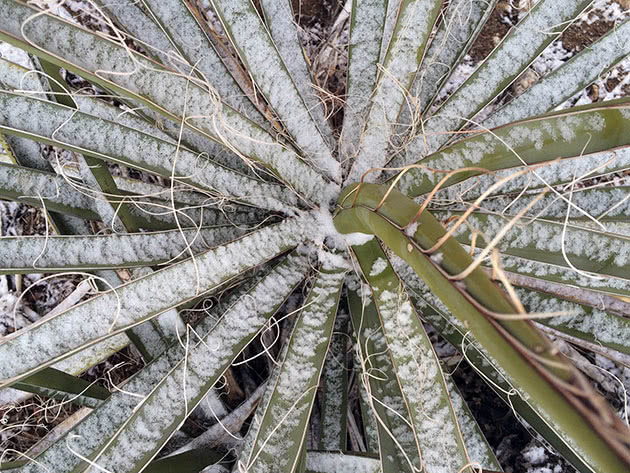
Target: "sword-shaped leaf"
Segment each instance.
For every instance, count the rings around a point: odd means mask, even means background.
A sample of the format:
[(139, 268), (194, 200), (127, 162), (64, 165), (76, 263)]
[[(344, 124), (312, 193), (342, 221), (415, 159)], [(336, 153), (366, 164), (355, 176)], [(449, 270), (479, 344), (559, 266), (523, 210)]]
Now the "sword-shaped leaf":
[[(308, 229), (305, 220), (287, 220), (280, 224), (267, 227), (233, 242), (208, 251), (190, 260), (179, 263), (126, 284), (83, 303), (50, 319), (44, 319), (4, 339), (0, 346), (0, 377), (4, 384), (14, 382), (80, 350), (85, 347), (139, 324), (200, 295), (216, 289), (253, 266), (259, 265), (298, 244)], [(10, 361), (18, 357), (23, 361), (18, 365)]]
[[(0, 4), (0, 17), (7, 19), (0, 27), (0, 39), (19, 46), (57, 65), (75, 73), (103, 87), (145, 104), (167, 118), (201, 133), (241, 155), (259, 162), (274, 173), (306, 198), (318, 203), (328, 186), (322, 176), (303, 162), (297, 154), (277, 141), (263, 129), (221, 101), (214, 92), (191, 77), (187, 77), (164, 68), (121, 45), (48, 14), (44, 14), (19, 2), (2, 0)], [(74, 48), (75, 44), (82, 44), (81, 49)]]
[(245, 233), (245, 229), (234, 227), (205, 227), (197, 230), (189, 229), (147, 233), (97, 235), (83, 236), (52, 236), (4, 237), (0, 238), (0, 274), (59, 271), (150, 266), (164, 263), (177, 258), (188, 257), (191, 251), (196, 255), (207, 249), (237, 238)]
[(321, 269), (306, 301), (288, 341), (288, 352), (279, 368), (280, 372), (275, 382), (268, 387), (271, 392), (264, 413), (249, 429), (255, 429), (249, 433), (251, 447), (246, 449), (238, 462), (244, 470), (252, 473), (259, 472), (296, 472), (301, 450), (305, 444), (307, 426), (333, 329), (335, 315), (346, 270), (333, 267)]
[(435, 114), (424, 122), (421, 134), (409, 144), (407, 162), (413, 162), (419, 157), (435, 151), (451, 138), (451, 133), (468, 124), (467, 120), (473, 117), (512, 83), (551, 42), (558, 38), (561, 33), (591, 4), (593, 0), (540, 0), (529, 12), (522, 21), (505, 36), (501, 42), (475, 71), (440, 107)]
[[(406, 194), (413, 197), (430, 192), (443, 177), (446, 172), (471, 167), (494, 171), (526, 165), (532, 165), (546, 162), (561, 158), (572, 158), (605, 151), (630, 145), (630, 101), (624, 99), (617, 101), (572, 108), (570, 112), (561, 111), (511, 124), (463, 140), (418, 162), (419, 166), (411, 169), (400, 180), (400, 189)], [(452, 185), (482, 173), (477, 170), (457, 172), (445, 182), (444, 186)], [(535, 171), (532, 172), (535, 180)]]
[(471, 463), (480, 460), (469, 457), (456, 414), (453, 409), (449, 393), (439, 360), (421, 323), (379, 243), (374, 239), (359, 247), (354, 247), (361, 270), (372, 291), (377, 312), (381, 320), (382, 329), (393, 366), (393, 371), (397, 379), (412, 428), (418, 456), (425, 471), (430, 472), (453, 471), (472, 472)]
[(358, 153), (348, 176), (351, 181), (356, 181), (370, 168), (383, 166), (387, 161), (387, 150), (391, 136), (403, 108), (406, 104), (406, 95), (411, 86), (424, 55), (426, 45), (442, 4), (441, 0), (402, 0), (396, 23), (372, 97), (365, 127), (362, 134)]

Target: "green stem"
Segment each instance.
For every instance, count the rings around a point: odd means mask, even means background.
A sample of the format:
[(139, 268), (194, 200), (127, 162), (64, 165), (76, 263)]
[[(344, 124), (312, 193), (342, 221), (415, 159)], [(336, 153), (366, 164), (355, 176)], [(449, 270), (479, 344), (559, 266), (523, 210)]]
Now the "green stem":
[(595, 472), (627, 472), (630, 465), (630, 452), (627, 444), (616, 439), (630, 436), (627, 428), (572, 365), (558, 355), (549, 341), (527, 320), (497, 318), (494, 314), (513, 314), (517, 312), (509, 298), (480, 267), (458, 282), (449, 277), (460, 273), (472, 263), (472, 258), (455, 239), (449, 238), (431, 256), (427, 252), (446, 232), (442, 224), (426, 209), (416, 218), (417, 228), (411, 236), (403, 230), (419, 212), (421, 206), (394, 189), (388, 194), (388, 187), (374, 184), (357, 184), (347, 187), (339, 198), (334, 223), (340, 233), (358, 232), (376, 235), (396, 254), (407, 262), (456, 317), (458, 317), (494, 360), (502, 367), (511, 383), (518, 388), (522, 396), (533, 405), (563, 433)]

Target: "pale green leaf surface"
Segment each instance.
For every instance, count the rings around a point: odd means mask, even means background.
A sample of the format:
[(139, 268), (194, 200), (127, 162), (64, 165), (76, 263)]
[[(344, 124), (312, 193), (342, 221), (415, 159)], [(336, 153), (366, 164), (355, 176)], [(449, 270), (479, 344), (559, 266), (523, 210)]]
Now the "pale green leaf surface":
[[(185, 115), (185, 125), (206, 134), (209, 138), (229, 146), (233, 151), (262, 163), (309, 200), (319, 201), (328, 187), (323, 178), (299, 158), (297, 154), (278, 142), (263, 129), (218, 99), (216, 95), (196, 83), (189, 77), (182, 77), (169, 71), (115, 43), (49, 15), (34, 16), (37, 11), (10, 0), (1, 0), (0, 5), (0, 16), (8, 20), (0, 26), (0, 37), (46, 57), (50, 61), (90, 79), (96, 83), (114, 90), (148, 105), (169, 118), (179, 122)], [(73, 47), (77, 44), (81, 44), (80, 52)], [(24, 33), (30, 42), (25, 42)]]
[(277, 50), (309, 112), (311, 117), (316, 125), (326, 144), (330, 147), (334, 145), (331, 127), (327, 120), (322, 99), (318, 94), (305, 58), (305, 54), (298, 40), (298, 29), (294, 18), (294, 14), (290, 0), (264, 0), (260, 2), (265, 21)]
[(452, 136), (448, 132), (456, 131), (469, 122), (465, 121), (471, 118), (515, 80), (546, 47), (564, 31), (575, 18), (590, 4), (593, 0), (540, 0), (520, 23), (508, 33), (490, 55), (455, 93), (449, 97), (432, 117), (425, 121), (421, 134), (409, 144), (407, 163), (415, 161), (420, 157), (435, 151)]
[(325, 361), (321, 377), (322, 390), (320, 393), (321, 431), (319, 443), (319, 447), (324, 450), (346, 450), (346, 440), (347, 434), (346, 425), (348, 404), (347, 406), (348, 384), (347, 343), (348, 339), (347, 333), (349, 318), (349, 313), (341, 308), (336, 315), (329, 349)]
[(365, 394), (365, 412), (373, 418), (376, 438), (368, 438), (374, 444), (371, 448), (378, 449), (380, 466), (383, 473), (411, 472), (420, 467), (420, 459), (415, 437), (407, 409), (388, 349), (381, 322), (369, 286), (354, 276), (348, 279), (348, 295), (354, 332), (357, 339), (357, 360), (359, 364), (358, 381)]
[(370, 251), (359, 251), (357, 255), (361, 269), (371, 288), (395, 372), (413, 429), (423, 467), (429, 473), (451, 471), (468, 471), (472, 469), (465, 467), (471, 461), (467, 452), (461, 430), (451, 402), (445, 379), (438, 358), (426, 333), (401, 284), (376, 240), (364, 244)]
[(177, 258), (188, 257), (191, 250), (195, 255), (209, 248), (237, 238), (246, 232), (236, 227), (216, 227), (210, 228), (175, 230), (163, 232), (80, 236), (56, 236), (4, 237), (0, 238), (0, 273), (65, 271), (74, 269), (131, 267), (156, 265)]
[[(101, 467), (111, 471), (139, 472), (154, 457), (191, 411), (197, 405), (239, 354), (278, 309), (305, 275), (309, 267), (305, 257), (293, 255), (253, 288), (246, 297), (241, 297), (227, 311), (205, 337), (198, 342), (192, 338), (183, 359), (179, 359), (168, 373), (141, 401), (113, 438), (102, 447), (94, 459)], [(93, 467), (85, 470), (89, 472), (103, 471)], [(169, 405), (168, 411), (162, 408)]]
[[(318, 122), (312, 118), (309, 101), (305, 101), (294, 81), (298, 77), (291, 77), (290, 72), (254, 6), (249, 0), (210, 0), (214, 7), (231, 41), (255, 82), (299, 148), (307, 154), (312, 164), (334, 180), (340, 179), (339, 164), (333, 157), (325, 140), (327, 130), (318, 129)], [(297, 44), (297, 36), (292, 39)]]
[(320, 452), (308, 451), (306, 457), (306, 467), (308, 473), (333, 473), (341, 471), (345, 473), (377, 473), (381, 472), (378, 460), (367, 456), (328, 452)]
[(344, 160), (354, 157), (359, 148), (361, 135), (370, 106), (370, 98), (373, 92), (379, 72), (379, 59), (383, 37), (383, 31), (387, 8), (392, 5), (395, 1), (377, 0), (354, 0), (352, 9), (350, 23), (348, 53), (348, 69), (346, 83), (346, 92), (340, 152)]
[[(400, 181), (399, 188), (406, 194), (414, 197), (431, 191), (444, 177), (444, 173), (435, 171), (451, 171), (467, 167), (481, 168), (490, 171), (548, 162), (558, 158), (568, 158), (582, 156), (630, 145), (630, 114), (628, 101), (622, 100), (601, 104), (596, 104), (572, 109), (571, 112), (561, 112), (512, 124), (465, 139), (419, 161), (420, 166), (409, 170)], [(476, 170), (471, 170), (458, 173), (449, 178), (443, 186), (452, 185), (483, 172)]]
[[(49, 320), (45, 319), (5, 339), (0, 345), (0, 376), (5, 383), (12, 382), (68, 356), (84, 347), (114, 335), (198, 296), (217, 288), (251, 267), (261, 264), (298, 244), (308, 229), (308, 220), (289, 220), (277, 225), (266, 227), (239, 240), (206, 252), (193, 259), (176, 264), (124, 285), (81, 304)], [(9, 362), (17, 355), (23, 362), (18, 365)]]
[(357, 181), (370, 168), (383, 166), (387, 160), (387, 150), (391, 136), (406, 99), (406, 93), (411, 86), (423, 57), (426, 45), (440, 9), (442, 2), (438, 0), (425, 1), (419, 0), (403, 0), (386, 54), (384, 58), (370, 105), (358, 152), (349, 174), (350, 181)]
[(521, 95), (494, 113), (482, 123), (485, 128), (494, 128), (514, 121), (541, 114), (555, 108), (596, 80), (630, 53), (630, 42), (626, 40), (630, 35), (630, 19), (616, 26), (612, 30), (533, 85)]
[(168, 176), (172, 174), (176, 177), (201, 187), (277, 210), (285, 208), (280, 202), (288, 200), (290, 206), (296, 198), (279, 187), (255, 180), (213, 163), (185, 149), (178, 149), (176, 145), (137, 131), (64, 106), (7, 92), (0, 92), (0, 105), (6, 112), (1, 117), (0, 128), (10, 133), (16, 131), (40, 140), (96, 157), (129, 165), (136, 168)]
[(334, 315), (336, 311), (346, 270), (332, 267), (322, 269), (319, 274), (300, 314), (290, 339), (286, 356), (279, 368), (280, 372), (276, 381), (268, 387), (272, 393), (263, 415), (252, 427), (255, 433), (251, 436), (252, 448), (239, 461), (248, 472), (297, 472), (299, 454), (304, 445), (309, 418), (334, 325)]

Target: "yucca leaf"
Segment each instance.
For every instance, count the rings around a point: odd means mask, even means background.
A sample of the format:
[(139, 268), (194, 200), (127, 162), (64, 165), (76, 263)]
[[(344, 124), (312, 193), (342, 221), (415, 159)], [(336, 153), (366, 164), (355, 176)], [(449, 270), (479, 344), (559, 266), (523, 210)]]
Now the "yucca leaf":
[[(502, 185), (488, 197), (488, 199), (510, 194), (516, 196), (523, 191), (540, 192), (547, 188), (569, 184), (569, 189), (572, 182), (578, 183), (587, 178), (613, 177), (614, 173), (621, 172), (630, 168), (630, 148), (626, 147), (609, 151), (570, 158), (569, 160), (547, 161), (543, 167), (535, 169), (535, 175), (531, 173), (518, 174), (524, 167), (508, 168), (488, 174), (482, 174), (448, 187), (438, 192), (434, 198), (435, 203), (434, 207), (438, 207), (443, 203), (450, 204), (461, 200), (470, 201), (477, 199), (483, 192), (498, 181), (503, 180)], [(585, 216), (574, 209), (571, 216), (577, 218)], [(580, 189), (574, 185), (575, 192)], [(554, 191), (553, 196), (559, 196)]]
[(508, 380), (505, 373), (487, 353), (483, 350), (470, 332), (429, 289), (425, 282), (418, 277), (412, 268), (399, 258), (393, 258), (393, 264), (409, 291), (415, 306), (425, 320), (432, 326), (461, 353), (465, 355), (467, 362), (471, 364), (476, 371), (483, 374), (482, 379), (513, 409), (575, 467), (582, 473), (592, 473), (596, 472), (584, 461), (583, 455), (570, 444), (566, 435), (549, 421), (546, 415), (538, 409), (538, 404), (528, 402), (526, 397), (521, 397)]
[(321, 430), (319, 442), (319, 447), (323, 450), (346, 450), (347, 428), (346, 429), (348, 406), (348, 376), (347, 349), (348, 337), (347, 333), (349, 318), (349, 314), (341, 308), (336, 315), (330, 344), (321, 376), (322, 389), (320, 393)]
[[(100, 96), (86, 95), (81, 95), (68, 86), (64, 81), (57, 78), (58, 82), (65, 85), (66, 90), (59, 91), (57, 95), (46, 94), (53, 98), (64, 98), (68, 92), (72, 94), (72, 100), (82, 112), (135, 129), (159, 139), (176, 144), (180, 141), (180, 147), (192, 146), (204, 159), (210, 157), (214, 161), (227, 167), (249, 175), (254, 175), (252, 169), (245, 161), (223, 146), (185, 128), (180, 130), (179, 125), (166, 120), (160, 120), (146, 108), (141, 107), (133, 112), (107, 103)], [(11, 91), (19, 91), (33, 93), (39, 98), (47, 98), (41, 93), (43, 90), (36, 79), (40, 77), (39, 72), (14, 65), (0, 58), (0, 76), (2, 76), (1, 88)], [(42, 170), (50, 170), (48, 164)], [(62, 104), (68, 105), (67, 101), (61, 101)], [(40, 152), (38, 147), (36, 152), (39, 157)], [(204, 150), (203, 154), (197, 150)], [(12, 137), (16, 140), (22, 138)], [(142, 117), (134, 114), (139, 113)], [(4, 75), (5, 70), (9, 72)]]
[(449, 391), (449, 396), (460, 427), (467, 451), (473, 463), (473, 468), (480, 467), (490, 469), (496, 472), (502, 472), (503, 470), (489, 444), (483, 432), (478, 424), (460, 392), (450, 376), (445, 376), (446, 383)]
[(307, 473), (332, 473), (342, 471), (345, 473), (380, 473), (380, 464), (378, 460), (372, 457), (366, 455), (326, 452), (308, 451), (306, 457), (306, 463)]
[[(175, 145), (123, 126), (75, 110), (65, 106), (8, 92), (0, 92), (0, 106), (6, 111), (1, 118), (0, 129), (10, 133), (18, 133), (38, 140), (99, 158), (121, 163), (143, 170), (169, 176), (173, 174), (184, 181), (221, 194), (226, 194), (267, 207), (281, 209), (285, 206), (276, 201), (287, 201), (291, 205), (295, 198), (284, 191), (280, 187), (261, 182), (212, 163), (187, 150), (179, 149)], [(55, 120), (33, 121), (32, 116), (44, 116), (55, 117)]]
[(465, 120), (472, 118), (486, 105), (510, 85), (552, 41), (556, 39), (585, 8), (591, 4), (593, 0), (541, 0), (534, 5), (526, 16), (516, 27), (511, 29), (501, 42), (467, 80), (440, 107), (423, 125), (422, 134), (409, 144), (407, 163), (417, 160), (419, 156), (423, 156), (435, 151), (451, 137), (450, 133), (458, 130), (469, 123)]
[[(501, 213), (505, 215), (515, 215), (522, 211), (526, 211), (525, 215), (555, 221), (564, 221), (568, 212), (566, 200), (570, 200), (575, 207), (583, 210), (583, 214), (578, 212), (573, 207), (571, 210), (569, 220), (571, 224), (578, 225), (583, 221), (594, 225), (593, 219), (599, 221), (604, 229), (609, 221), (613, 228), (617, 222), (627, 222), (630, 218), (630, 186), (616, 186), (614, 187), (588, 187), (577, 189), (570, 188), (559, 191), (560, 196), (552, 192), (541, 197), (540, 193), (545, 188), (535, 187), (515, 199), (513, 195), (495, 196), (484, 201), (481, 206), (483, 210), (492, 213)], [(533, 199), (538, 199), (534, 204)]]
[(211, 465), (218, 464), (226, 460), (226, 456), (217, 452), (206, 448), (202, 448), (158, 459), (151, 462), (147, 466), (143, 471), (145, 473), (199, 473), (207, 467)]
[(382, 63), (382, 69), (379, 73), (375, 89), (371, 99), (370, 107), (356, 158), (352, 165), (349, 177), (350, 181), (356, 181), (370, 168), (383, 166), (386, 162), (387, 150), (392, 132), (406, 100), (406, 92), (410, 88), (425, 53), (426, 45), (442, 4), (441, 0), (422, 1), (418, 0), (402, 0), (397, 19), (387, 51)]
[(379, 61), (383, 38), (383, 31), (387, 9), (395, 2), (384, 0), (354, 0), (352, 6), (349, 35), (348, 56), (348, 69), (346, 81), (346, 92), (340, 152), (343, 159), (348, 159), (354, 156), (359, 148), (361, 135), (370, 106), (369, 99), (373, 92), (379, 72)]
[(300, 453), (305, 441), (308, 422), (334, 325), (334, 320), (345, 272), (342, 268), (324, 267), (320, 272), (301, 312), (289, 340), (287, 353), (279, 369), (280, 373), (274, 383), (269, 385), (271, 392), (262, 417), (254, 421), (249, 434), (251, 445), (240, 458), (239, 463), (248, 472), (296, 472)]
[[(628, 280), (630, 276), (627, 269), (630, 262), (630, 238), (593, 229), (583, 228), (558, 222), (528, 218), (522, 218), (518, 224), (513, 226), (498, 243), (498, 247), (504, 254), (567, 268), (572, 267), (582, 271)], [(467, 220), (471, 227), (481, 229), (486, 237), (477, 239), (477, 247), (484, 247), (506, 224), (509, 217), (492, 214), (474, 212)], [(470, 243), (470, 231), (462, 226), (455, 232), (457, 240), (466, 244)], [(541, 266), (538, 270), (539, 275), (544, 275), (545, 267)], [(445, 214), (435, 213), (441, 216)]]
[(294, 84), (326, 144), (330, 147), (334, 145), (331, 127), (327, 120), (322, 100), (319, 96), (305, 58), (305, 53), (299, 42), (297, 26), (294, 19), (294, 13), (290, 0), (262, 0), (260, 4), (264, 20), (278, 52)]
[[(142, 0), (141, 3), (154, 21), (158, 24), (161, 32), (166, 35), (171, 44), (168, 50), (162, 51), (161, 55), (174, 49), (179, 53), (181, 59), (175, 57), (171, 54), (164, 65), (173, 67), (177, 70), (182, 70), (186, 73), (199, 75), (202, 81), (206, 81), (213, 86), (224, 101), (236, 110), (263, 126), (264, 121), (261, 115), (231, 76), (211, 41), (200, 24), (190, 5), (186, 2), (181, 0)], [(126, 13), (122, 11), (118, 18), (126, 25), (132, 26), (142, 40), (147, 31), (131, 23), (126, 17)], [(155, 44), (151, 39), (150, 44)]]
[[(576, 157), (609, 150), (630, 145), (630, 102), (625, 99), (604, 103), (572, 108), (570, 112), (564, 111), (556, 112), (504, 126), (461, 141), (418, 162), (420, 166), (412, 168), (400, 180), (399, 188), (408, 195), (413, 197), (430, 192), (444, 176), (443, 171), (451, 171), (467, 167), (474, 167), (494, 171), (526, 165), (544, 163), (555, 159)], [(472, 170), (457, 173), (448, 179), (443, 186), (449, 186), (481, 173), (480, 171)]]
[[(365, 390), (366, 400), (366, 412), (374, 417), (377, 434), (376, 443), (373, 447), (378, 449), (380, 469), (383, 473), (412, 472), (421, 466), (418, 447), (405, 402), (388, 349), (381, 321), (371, 294), (370, 287), (353, 277), (348, 288), (348, 298), (357, 345), (359, 369), (358, 374), (360, 386)], [(361, 251), (361, 247), (357, 247), (356, 251)]]
[[(248, 293), (247, 297), (240, 298), (223, 316), (204, 339), (195, 345), (188, 347), (185, 358), (177, 363), (165, 378), (145, 397), (113, 438), (107, 442), (94, 458), (99, 465), (113, 471), (120, 470), (132, 473), (141, 471), (146, 463), (158, 452), (191, 411), (200, 401), (237, 356), (276, 312), (298, 283), (303, 279), (306, 264), (303, 257), (290, 258), (287, 263), (281, 265)], [(165, 405), (173, 406), (167, 412), (162, 411)], [(130, 445), (134, 446), (136, 451), (129, 454)], [(146, 429), (151, 424), (151, 430)]]
[[(335, 223), (340, 232), (358, 232), (376, 234), (398, 255), (406, 260), (426, 280), (428, 285), (466, 325), (494, 360), (498, 360), (508, 379), (554, 425), (569, 437), (567, 441), (580, 451), (585, 461), (595, 468), (621, 472), (627, 469), (627, 444), (616, 439), (624, 436), (627, 428), (614, 414), (590, 413), (584, 399), (597, 399), (597, 395), (577, 370), (564, 359), (558, 356), (547, 339), (539, 333), (529, 321), (508, 316), (517, 312), (509, 298), (496, 286), (479, 267), (462, 274), (472, 264), (472, 259), (453, 238), (445, 239), (433, 260), (425, 252), (446, 234), (444, 227), (428, 212), (417, 213), (421, 207), (395, 190), (386, 195), (387, 187), (365, 184), (359, 188), (347, 188), (338, 201), (342, 208), (335, 217)], [(401, 229), (415, 220), (418, 224), (413, 237), (408, 237)], [(579, 385), (584, 397), (576, 398), (564, 384)], [(448, 275), (460, 275), (462, 280), (456, 284)], [(601, 423), (602, 415), (609, 419), (609, 423)]]
[(12, 388), (33, 393), (54, 399), (65, 401), (71, 400), (74, 404), (90, 407), (95, 407), (103, 400), (107, 398), (110, 394), (108, 390), (98, 385), (56, 369), (49, 367), (24, 379), (21, 381), (12, 385)]
[(37, 271), (42, 272), (77, 270), (149, 266), (163, 263), (175, 258), (189, 257), (190, 252), (197, 254), (211, 247), (219, 245), (243, 235), (246, 231), (235, 227), (205, 227), (198, 230), (175, 230), (163, 232), (80, 236), (58, 236), (4, 237), (0, 238), (0, 273), (24, 273)]
[[(147, 105), (169, 119), (181, 123), (184, 115), (184, 125), (200, 132), (216, 142), (224, 144), (241, 155), (259, 162), (309, 200), (319, 201), (327, 186), (323, 178), (300, 159), (296, 153), (279, 143), (263, 129), (219, 100), (214, 94), (195, 83), (192, 77), (182, 77), (115, 43), (47, 14), (34, 15), (38, 11), (13, 0), (1, 0), (0, 5), (0, 16), (8, 20), (0, 26), (0, 38), (42, 57), (99, 85)], [(83, 54), (73, 47), (77, 43), (94, 54)]]
[(630, 53), (630, 43), (624, 39), (630, 36), (630, 20), (625, 20), (623, 23), (616, 25), (612, 30), (530, 87), (525, 92), (491, 115), (483, 124), (486, 128), (493, 128), (511, 122), (544, 113), (560, 105), (575, 94), (584, 89), (607, 71), (616, 65)]
[(437, 92), (452, 74), (456, 66), (473, 44), (495, 7), (497, 0), (479, 1), (457, 0), (459, 1), (451, 1), (442, 16), (439, 26), (431, 43), (412, 88), (411, 93), (417, 100), (417, 112), (426, 111), (434, 100)]
[(48, 172), (25, 168), (9, 164), (0, 163), (0, 198), (18, 201), (41, 207), (43, 201), (47, 209), (89, 220), (97, 220), (101, 217), (93, 208), (93, 203), (89, 197), (81, 193), (76, 192), (70, 184), (61, 176)]
[(516, 293), (523, 304), (528, 310), (540, 313), (563, 313), (564, 315), (548, 318), (541, 318), (538, 322), (553, 328), (568, 335), (630, 355), (630, 319), (604, 311), (599, 308), (593, 308), (538, 291), (526, 289), (517, 289)]
[[(103, 465), (117, 458), (109, 458), (110, 451), (115, 455), (124, 438), (133, 435), (149, 435), (117, 457), (127, 464), (123, 471), (132, 471), (130, 463), (140, 468), (152, 459), (156, 445), (165, 443), (183, 419), (187, 407), (189, 413), (215, 383), (244, 347), (259, 331), (275, 310), (305, 276), (309, 268), (307, 259), (293, 253), (250, 290), (239, 290), (237, 298), (230, 298), (229, 308), (217, 323), (216, 318), (208, 315), (196, 329), (201, 340), (192, 334), (175, 343), (161, 356), (148, 365), (123, 386), (123, 390), (113, 394), (67, 436), (57, 442), (24, 469), (22, 473), (39, 473), (51, 468), (60, 473), (83, 471), (89, 466), (67, 448), (93, 459), (100, 454), (104, 455), (97, 463)], [(184, 402), (182, 376), (185, 372), (186, 395), (195, 398)], [(161, 396), (175, 395), (172, 401), (160, 404)], [(259, 295), (265, 295), (267, 303), (261, 305)], [(105, 432), (99, 436), (91, 435), (95, 431)], [(219, 312), (213, 308), (213, 315), (218, 316)], [(156, 412), (155, 401), (160, 406)], [(168, 411), (162, 408), (169, 405)]]
[[(254, 81), (287, 130), (291, 138), (302, 151), (306, 153), (313, 165), (320, 169), (328, 176), (336, 180), (340, 179), (338, 162), (334, 159), (324, 138), (329, 130), (317, 128), (322, 125), (321, 121), (313, 120), (310, 107), (312, 103), (301, 96), (301, 92), (306, 92), (295, 85), (296, 77), (291, 77), (291, 68), (287, 67), (283, 58), (269, 32), (265, 27), (253, 3), (248, 0), (210, 0), (230, 40)], [(291, 12), (289, 3), (285, 2), (289, 16), (286, 21), (291, 22)], [(296, 36), (291, 39), (299, 48)], [(271, 27), (272, 32), (277, 28)]]
[(427, 472), (450, 471), (472, 471), (468, 464), (479, 459), (469, 458), (455, 412), (452, 407), (449, 393), (440, 364), (429, 339), (399, 280), (388, 261), (387, 257), (376, 240), (372, 240), (359, 247), (353, 247), (364, 277), (370, 285), (394, 369), (411, 424), (422, 466)]
[[(265, 262), (299, 243), (306, 228), (303, 220), (290, 220), (277, 225), (267, 227), (226, 245), (208, 251), (190, 260), (176, 264), (131, 282), (83, 303), (49, 320), (45, 319), (5, 339), (0, 344), (0, 377), (4, 384), (14, 382), (55, 362), (91, 344), (112, 336), (189, 300), (219, 287), (248, 269)], [(18, 365), (9, 362), (17, 355), (24, 361)], [(160, 288), (160, 292), (155, 292), (156, 287)], [(71, 332), (67, 327), (75, 327)]]

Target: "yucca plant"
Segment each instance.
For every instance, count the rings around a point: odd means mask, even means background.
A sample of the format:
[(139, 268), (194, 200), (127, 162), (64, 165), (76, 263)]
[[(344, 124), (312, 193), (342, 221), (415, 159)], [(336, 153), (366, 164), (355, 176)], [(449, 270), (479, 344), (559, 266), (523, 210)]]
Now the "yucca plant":
[[(47, 235), (0, 239), (1, 274), (80, 273), (98, 286), (98, 294), (79, 304), (56, 311), (0, 340), (0, 386), (42, 394), (93, 409), (45, 448), (0, 465), (21, 472), (198, 472), (206, 467), (243, 472), (476, 472), (502, 469), (431, 344), (426, 326), (447, 340), (519, 416), (580, 472), (627, 472), (630, 467), (630, 429), (543, 331), (624, 365), (630, 354), (628, 191), (609, 177), (630, 167), (630, 103), (624, 99), (567, 108), (560, 106), (630, 54), (630, 23), (625, 21), (510, 101), (504, 93), (591, 3), (587, 0), (538, 0), (456, 91), (448, 79), (469, 50), (498, 2), (461, 0), (355, 0), (349, 3), (347, 81), (340, 132), (329, 119), (326, 98), (300, 45), (292, 3), (287, 0), (154, 0), (90, 3), (90, 29), (56, 15), (59, 4), (43, 10), (19, 1), (0, 0), (0, 39), (32, 55), (32, 70), (0, 58), (0, 128), (11, 163), (0, 163), (0, 197), (41, 207), (47, 216)], [(169, 457), (162, 450), (198, 404), (215, 395), (233, 363), (253, 356), (270, 357), (271, 375), (240, 407)], [(111, 394), (77, 375), (131, 343), (148, 364)], [(353, 414), (362, 452), (347, 445), (348, 350), (353, 362), (361, 409)], [(182, 323), (181, 312), (219, 292), (225, 299), (194, 327)], [(222, 428), (236, 434), (258, 402), (244, 441), (216, 443)], [(160, 178), (150, 182), (116, 176), (112, 164)], [(49, 146), (53, 159), (44, 160), (35, 141)], [(75, 153), (71, 167), (62, 158), (63, 149)], [(259, 354), (240, 355), (255, 341)], [(123, 283), (121, 270), (130, 270), (131, 280)], [(319, 433), (307, 443), (309, 425)]]

